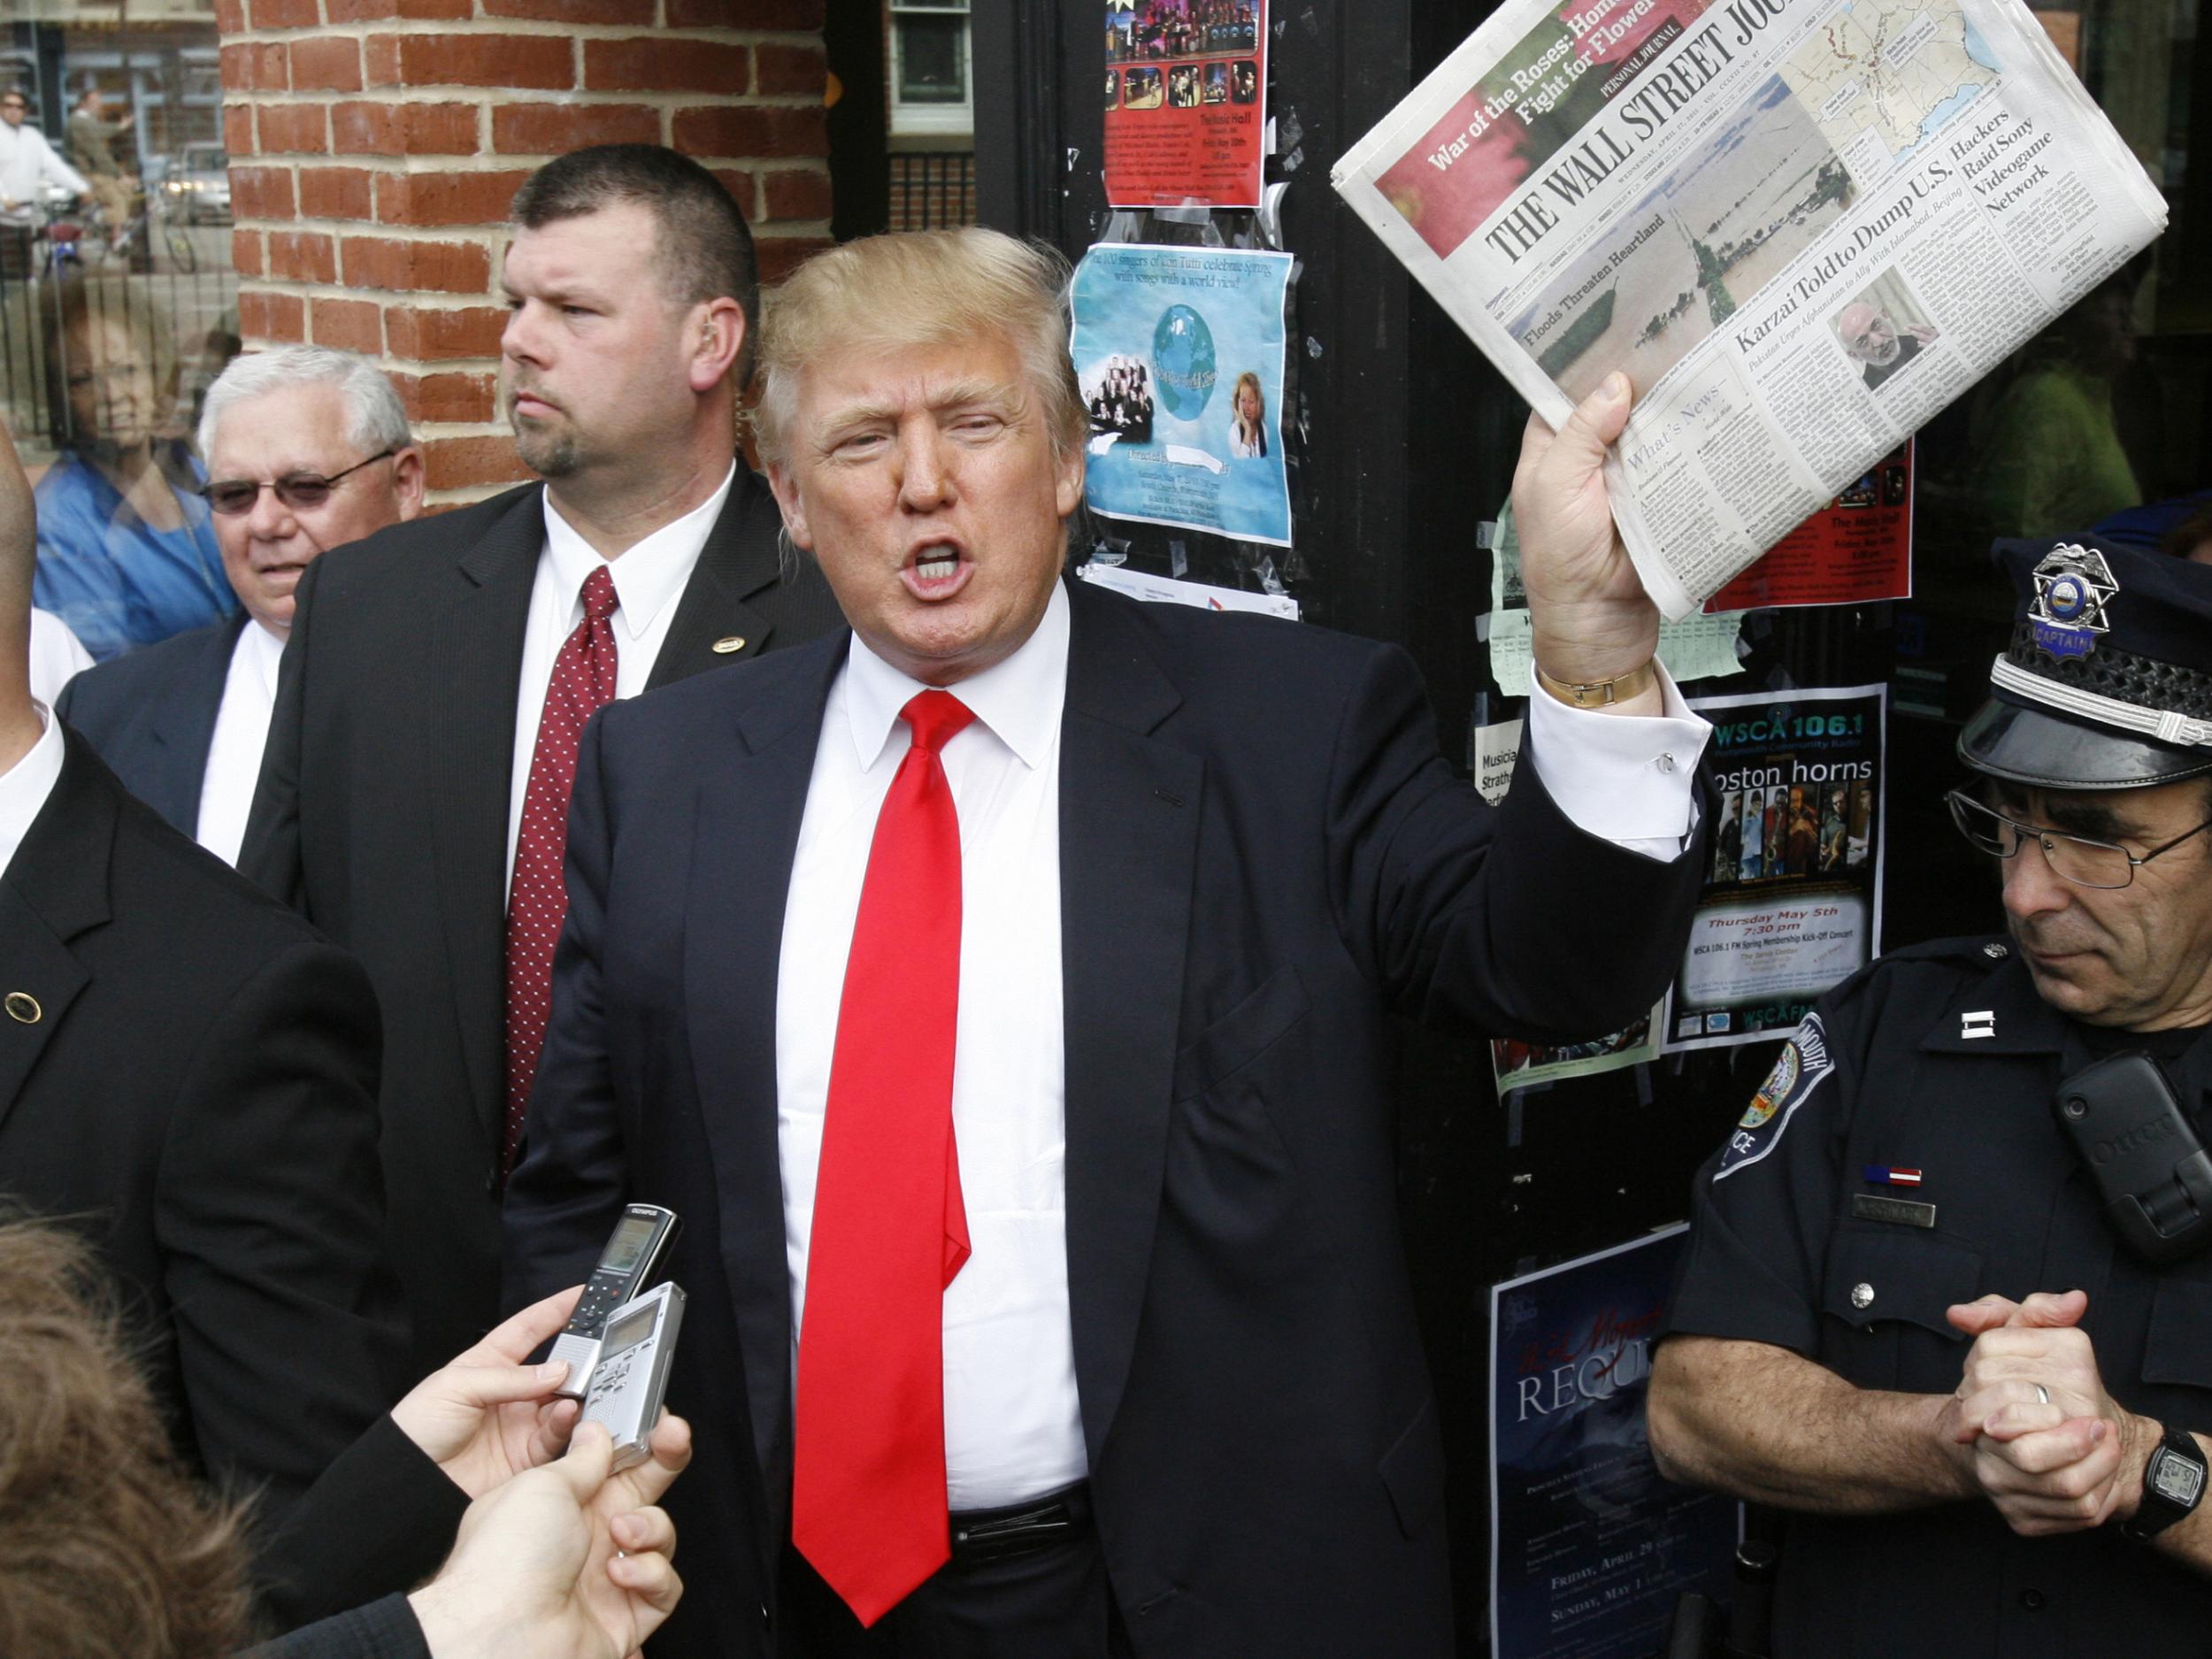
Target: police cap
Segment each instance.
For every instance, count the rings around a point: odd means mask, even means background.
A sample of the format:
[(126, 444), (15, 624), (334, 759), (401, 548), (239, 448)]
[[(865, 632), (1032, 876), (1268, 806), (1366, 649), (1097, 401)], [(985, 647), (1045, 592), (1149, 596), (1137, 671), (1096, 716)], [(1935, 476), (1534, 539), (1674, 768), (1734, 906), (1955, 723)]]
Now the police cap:
[(1992, 699), (1967, 725), (1957, 744), (1961, 761), (1981, 772), (2017, 783), (2063, 790), (2143, 787), (2212, 772), (2212, 566), (2072, 535), (2059, 541), (2001, 541), (1994, 552), (2019, 593), (2011, 643), (1992, 666)]

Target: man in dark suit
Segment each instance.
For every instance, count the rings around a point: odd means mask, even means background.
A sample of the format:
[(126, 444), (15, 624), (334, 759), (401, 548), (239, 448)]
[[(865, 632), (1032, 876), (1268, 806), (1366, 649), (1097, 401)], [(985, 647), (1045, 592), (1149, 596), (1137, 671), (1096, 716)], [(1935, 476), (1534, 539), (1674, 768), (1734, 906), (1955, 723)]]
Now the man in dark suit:
[(382, 1410), (402, 1383), (403, 1327), (380, 1252), (381, 1183), (376, 1156), (376, 1002), (358, 966), (132, 800), (96, 757), (29, 696), (27, 641), (35, 547), (32, 501), (12, 444), (0, 436), (0, 1199), (79, 1226), (122, 1286), (122, 1310), (186, 1466), (238, 1490), (262, 1489), (261, 1517), (273, 1520)]
[(72, 680), (56, 706), (62, 718), (90, 743), (134, 795), (225, 861), (235, 864), (263, 757), (283, 645), (289, 633), (297, 583), (319, 554), (419, 515), (423, 495), (424, 462), (396, 393), (380, 370), (357, 353), (300, 344), (235, 357), (207, 390), (198, 435), (211, 481), (205, 487), (227, 578), (243, 606), (238, 616), (112, 659)]
[(1065, 349), (1064, 265), (994, 232), (971, 231), (858, 242), (819, 257), (778, 292), (767, 321), (761, 439), (790, 535), (821, 562), (852, 633), (603, 713), (584, 740), (569, 836), (571, 901), (528, 1155), (508, 1194), (509, 1296), (573, 1280), (628, 1198), (666, 1203), (687, 1221), (670, 1271), (691, 1295), (671, 1399), (703, 1427), (679, 1530), (717, 1569), (656, 1644), (662, 1655), (1441, 1655), (1452, 1647), (1437, 1421), (1397, 1239), (1386, 1014), (1563, 1041), (1618, 1028), (1667, 980), (1702, 870), (1691, 787), (1705, 732), (1653, 663), (1658, 622), (1611, 530), (1598, 464), (1630, 401), (1619, 376), (1557, 441), (1532, 428), (1518, 505), (1538, 659), (1545, 672), (1514, 789), (1495, 813), (1448, 772), (1412, 667), (1397, 649), (1263, 618), (1144, 605), (1062, 578), (1067, 526), (1081, 500), (1085, 417)]
[(503, 393), (522, 457), (549, 480), (383, 533), (311, 566), (302, 581), (260, 787), (240, 867), (363, 959), (385, 1012), (385, 1135), (392, 1254), (413, 1320), (417, 1368), (425, 1371), (482, 1334), (497, 1311), (499, 1193), (534, 1063), (560, 903), (559, 844), (576, 730), (595, 703), (753, 657), (833, 626), (837, 611), (819, 578), (790, 580), (780, 569), (773, 499), (735, 455), (736, 397), (749, 353), (757, 288), (749, 232), (727, 193), (697, 164), (651, 145), (576, 151), (541, 168), (518, 195), (503, 273), (511, 316), (503, 343)]

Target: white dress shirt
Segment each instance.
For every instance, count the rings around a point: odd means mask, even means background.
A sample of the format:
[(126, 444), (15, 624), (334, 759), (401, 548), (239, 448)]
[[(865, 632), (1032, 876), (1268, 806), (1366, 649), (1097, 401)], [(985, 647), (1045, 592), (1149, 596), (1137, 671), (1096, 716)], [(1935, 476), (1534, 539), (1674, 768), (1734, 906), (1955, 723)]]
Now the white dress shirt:
[(51, 706), (71, 678), (95, 664), (92, 657), (64, 619), (52, 613), (35, 607), (30, 614), (30, 684), (33, 697)]
[[(1064, 1063), (1060, 918), (1059, 762), (1070, 629), (1067, 594), (1056, 586), (1038, 631), (1006, 660), (952, 688), (978, 718), (946, 744), (941, 757), (958, 812), (964, 871), (960, 983), (952, 1109), (972, 1255), (943, 1296), (944, 1416), (949, 1509), (956, 1511), (1011, 1504), (1084, 1479), (1087, 1470), (1076, 1385), (1066, 1271), (1064, 1202)], [(877, 816), (910, 739), (898, 711), (922, 688), (855, 638), (826, 703), (787, 897), (776, 1008), (779, 1149), (795, 1342), (803, 1317), (816, 1177), (846, 964)], [(1693, 822), (1692, 778), (1709, 729), (1666, 680), (1667, 715), (1638, 718), (1574, 710), (1543, 695), (1531, 700), (1534, 762), (1564, 811), (1590, 832), (1663, 858), (1677, 855)]]
[(43, 703), (34, 703), (43, 727), (40, 740), (4, 773), (0, 773), (0, 874), (4, 874), (31, 826), (48, 800), (63, 768), (64, 750), (60, 723), (53, 718)]
[(80, 196), (90, 190), (85, 178), (56, 154), (43, 133), (27, 120), (17, 127), (0, 121), (0, 200), (11, 205), (0, 211), (0, 222), (26, 227), (36, 223), (43, 183), (56, 183)]
[(249, 620), (234, 643), (211, 735), (199, 803), (195, 837), (200, 845), (235, 868), (257, 781), (273, 710), (284, 641), (257, 621)]
[[(530, 597), (516, 710), (506, 854), (507, 879), (510, 888), (532, 761), (545, 700), (561, 647), (583, 618), (581, 588), (603, 558), (558, 512), (549, 490), (544, 496), (546, 538)], [(719, 488), (695, 511), (656, 531), (607, 563), (618, 600), (612, 621), (617, 649), (617, 698), (628, 698), (644, 689), (667, 634), (682, 594), (733, 484), (735, 461)]]

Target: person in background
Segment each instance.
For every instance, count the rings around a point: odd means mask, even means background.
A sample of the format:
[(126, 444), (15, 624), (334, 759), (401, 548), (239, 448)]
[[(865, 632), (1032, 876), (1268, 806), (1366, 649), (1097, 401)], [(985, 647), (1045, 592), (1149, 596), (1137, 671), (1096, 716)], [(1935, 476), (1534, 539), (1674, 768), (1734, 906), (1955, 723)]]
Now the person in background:
[(88, 191), (104, 215), (111, 238), (128, 220), (137, 178), (117, 152), (117, 146), (134, 127), (135, 116), (127, 110), (119, 119), (111, 119), (96, 82), (87, 82), (66, 123), (68, 142), (76, 164), (88, 180)]
[(174, 417), (175, 361), (168, 329), (142, 291), (127, 283), (72, 278), (47, 286), (44, 309), (46, 369), (55, 409), (63, 415), (60, 455), (38, 482), (36, 603), (63, 618), (97, 661), (228, 618), (237, 611), (207, 504), (198, 493), (204, 479)]
[(1268, 452), (1263, 397), (1257, 373), (1248, 370), (1240, 373), (1235, 382), (1233, 401), (1233, 418), (1230, 435), (1231, 455), (1236, 458), (1264, 457)]
[(0, 280), (22, 280), (31, 273), (31, 238), (42, 219), (42, 195), (48, 187), (58, 187), (80, 196), (91, 188), (86, 178), (57, 154), (43, 133), (29, 121), (29, 94), (19, 85), (0, 89)]
[(208, 390), (198, 439), (211, 480), (204, 488), (227, 580), (242, 606), (239, 614), (111, 660), (70, 685), (58, 709), (138, 797), (227, 863), (235, 864), (258, 777), (297, 585), (310, 565), (327, 550), (417, 517), (423, 504), (423, 459), (397, 395), (383, 373), (357, 353), (300, 344), (234, 358)]

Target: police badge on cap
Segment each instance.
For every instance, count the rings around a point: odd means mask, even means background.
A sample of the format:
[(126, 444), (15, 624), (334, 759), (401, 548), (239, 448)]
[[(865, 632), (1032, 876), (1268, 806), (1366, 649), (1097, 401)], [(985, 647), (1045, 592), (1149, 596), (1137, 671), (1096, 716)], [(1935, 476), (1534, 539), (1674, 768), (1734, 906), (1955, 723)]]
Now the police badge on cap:
[(2070, 535), (2055, 542), (2001, 541), (1995, 556), (2014, 580), (2019, 599), (2011, 645), (1991, 668), (1993, 699), (1970, 721), (1958, 743), (1960, 759), (1978, 772), (2039, 788), (2093, 789), (2141, 787), (2212, 772), (2212, 566)]

